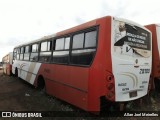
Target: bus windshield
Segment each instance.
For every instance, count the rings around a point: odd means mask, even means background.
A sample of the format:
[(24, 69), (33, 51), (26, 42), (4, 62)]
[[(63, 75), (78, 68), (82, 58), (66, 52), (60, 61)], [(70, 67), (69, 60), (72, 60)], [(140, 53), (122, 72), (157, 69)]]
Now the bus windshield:
[(123, 52), (120, 53), (131, 51), (129, 50), (132, 50), (132, 52), (139, 55), (143, 57), (150, 57), (151, 53), (151, 37), (149, 32), (144, 29), (141, 28), (137, 26), (120, 21), (115, 20), (115, 32), (114, 30), (115, 34), (115, 40), (114, 47), (120, 47)]

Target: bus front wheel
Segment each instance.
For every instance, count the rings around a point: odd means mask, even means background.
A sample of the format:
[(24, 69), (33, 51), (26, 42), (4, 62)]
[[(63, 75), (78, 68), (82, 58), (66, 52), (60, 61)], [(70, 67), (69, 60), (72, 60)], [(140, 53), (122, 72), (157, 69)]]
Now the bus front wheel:
[(18, 77), (18, 69), (16, 67), (15, 73), (15, 77)]

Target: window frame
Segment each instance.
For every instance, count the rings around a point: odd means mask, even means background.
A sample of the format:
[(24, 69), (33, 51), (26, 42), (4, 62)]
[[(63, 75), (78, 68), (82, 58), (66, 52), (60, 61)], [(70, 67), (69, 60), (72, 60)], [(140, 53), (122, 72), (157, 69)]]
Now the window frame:
[[(29, 49), (29, 61), (32, 62), (42, 63), (46, 63), (47, 62), (41, 61), (39, 61), (40, 57), (40, 53), (43, 52), (51, 52), (50, 60), (47, 63), (52, 64), (59, 64), (73, 66), (88, 67), (92, 65), (92, 61), (93, 62), (97, 51), (98, 43), (99, 29), (99, 25), (94, 25), (96, 26), (92, 26), (92, 27), (80, 30), (66, 34), (54, 37), (51, 37), (51, 38), (38, 41), (30, 43), (31, 44), (27, 44), (24, 46), (19, 46), (14, 49), (17, 49), (17, 55), (19, 55), (19, 59), (18, 57), (17, 60), (24, 61), (25, 61), (24, 58), (24, 52), (23, 55), (23, 59), (20, 60), (20, 58), (21, 50), (20, 53), (18, 53), (18, 49), (20, 50), (21, 47), (30, 46)], [(87, 49), (95, 49), (95, 55), (94, 55), (92, 60), (89, 65), (76, 64), (72, 64), (71, 61), (71, 57), (72, 51), (80, 50), (84, 50)], [(63, 51), (69, 51), (68, 60), (68, 62), (67, 63), (63, 63), (53, 62), (53, 52), (57, 52), (60, 51), (58, 52)], [(96, 46), (94, 47), (85, 47), (85, 39), (86, 33), (91, 32), (93, 31), (96, 31), (97, 32), (96, 39)], [(84, 48), (72, 49), (73, 41), (73, 36), (77, 34), (81, 34), (79, 33), (84, 33), (83, 47)], [(64, 36), (64, 49), (60, 50), (55, 50), (56, 40), (60, 38), (63, 38)], [(50, 41), (51, 43), (51, 47), (49, 51), (41, 51), (41, 43), (45, 42), (49, 42)], [(32, 53), (37, 53), (38, 55), (38, 59), (35, 61), (31, 61), (30, 58)], [(70, 37), (68, 38), (70, 38), (69, 43), (69, 49), (65, 49), (65, 46), (66, 38)], [(37, 44), (38, 48), (36, 52), (32, 52), (32, 45), (35, 45), (33, 44)], [(48, 45), (47, 43), (47, 47), (48, 49)]]
[[(46, 39), (48, 40), (42, 41), (40, 43), (40, 49), (39, 47), (40, 51), (38, 52), (47, 52), (52, 51), (52, 47), (53, 43), (51, 39)], [(42, 43), (46, 43), (45, 42), (47, 43), (47, 48), (45, 51), (42, 51), (42, 47), (41, 49), (42, 46)], [(49, 46), (48, 43), (50, 43), (50, 49), (48, 46)], [(51, 50), (48, 50), (49, 49)]]
[(98, 31), (94, 30), (91, 30), (93, 31), (85, 32), (85, 33), (84, 46), (83, 47), (84, 49), (91, 48), (95, 48), (97, 46), (97, 41), (98, 37), (97, 39), (97, 32), (96, 34), (96, 44), (95, 42), (96, 45), (94, 46), (89, 47), (85, 47), (86, 39), (86, 34), (92, 32), (96, 31), (96, 32)]
[[(78, 31), (72, 34), (72, 42), (71, 40), (72, 43), (71, 44), (73, 45), (73, 37), (75, 34), (79, 34), (84, 32), (84, 37), (83, 48), (76, 49), (72, 49), (72, 45), (70, 51), (70, 59), (71, 61), (71, 55), (72, 57), (71, 53), (72, 55), (72, 51), (80, 50), (84, 51), (83, 50), (91, 49), (95, 49), (95, 55), (94, 55), (92, 60), (89, 65), (77, 64), (70, 63), (72, 62), (70, 61), (69, 60), (69, 65), (74, 66), (86, 67), (90, 67), (92, 64), (94, 60), (95, 56), (97, 52), (98, 43), (99, 29), (99, 25), (95, 25), (97, 26), (93, 26), (89, 28)], [(96, 31), (97, 32), (96, 39), (96, 46), (94, 47), (86, 47), (85, 49), (85, 34), (89, 32), (93, 32), (91, 31)]]
[[(89, 28), (84, 29), (74, 32), (64, 35), (60, 36), (54, 38), (53, 40), (54, 46), (53, 44), (54, 48), (52, 54), (51, 65), (52, 63), (55, 64), (59, 64), (73, 66), (87, 67), (91, 66), (96, 54), (98, 45), (98, 41), (99, 27), (98, 25), (94, 26), (93, 26)], [(88, 49), (95, 49), (95, 55), (94, 55), (92, 60), (89, 65), (76, 64), (72, 64), (71, 61), (71, 54), (73, 50), (86, 50)], [(69, 50), (69, 53), (68, 64), (66, 63), (61, 63), (53, 62), (53, 52), (60, 51), (67, 51)], [(96, 46), (94, 47), (88, 47), (84, 48), (85, 44), (85, 34), (89, 32), (93, 32), (91, 31), (96, 31)], [(70, 37), (70, 44), (69, 49), (66, 50), (65, 49), (61, 50), (55, 50), (55, 43), (56, 43), (55, 41), (60, 38), (64, 38), (63, 37), (65, 38)], [(72, 50), (73, 40), (73, 36), (77, 34), (83, 33), (84, 31), (84, 37), (83, 48), (73, 49)]]
[[(53, 38), (48, 38), (50, 39), (44, 39), (46, 40), (39, 41), (38, 55), (38, 60), (37, 61), (33, 61), (33, 62), (46, 63), (51, 63), (52, 56), (53, 46), (54, 46), (53, 42)], [(50, 59), (47, 61), (42, 61), (40, 60), (41, 54), (42, 53), (48, 53), (46, 52), (51, 52)], [(41, 44), (44, 43), (47, 42), (47, 51), (41, 51)], [(49, 49), (51, 50), (48, 50), (48, 42), (50, 42), (50, 48)]]
[[(72, 34), (66, 34), (66, 35), (55, 37), (53, 40), (54, 45), (53, 46), (52, 52), (51, 65), (52, 63), (55, 64), (61, 64), (68, 65), (69, 64), (70, 50), (71, 44), (71, 40)], [(54, 52), (64, 52), (68, 51), (68, 62), (67, 63), (55, 62), (53, 61), (54, 57), (53, 53), (54, 55)], [(64, 42), (63, 45), (64, 43), (63, 49), (57, 50), (56, 49), (56, 40), (60, 39), (63, 38), (64, 38)], [(65, 49), (65, 44), (66, 38), (70, 38), (69, 44), (69, 48), (67, 49)]]
[[(23, 57), (23, 61), (29, 61), (30, 60), (30, 44), (26, 44), (28, 45), (23, 46), (24, 50)], [(27, 60), (25, 59), (24, 59), (26, 54), (28, 54), (28, 58), (29, 57)], [(26, 47), (28, 47), (28, 51), (26, 53)]]
[[(31, 47), (30, 53), (31, 51), (31, 53), (35, 53), (39, 52), (39, 43), (34, 43), (30, 45)], [(35, 47), (37, 47), (35, 52), (34, 50), (33, 52), (33, 45), (38, 45)]]
[[(75, 50), (78, 49), (83, 49), (84, 48), (85, 38), (85, 32), (79, 32), (81, 33), (74, 34), (72, 38), (72, 45), (71, 49)], [(74, 41), (74, 36), (78, 35), (82, 34), (83, 34), (83, 40), (82, 47), (78, 48), (73, 48), (73, 44), (74, 42), (73, 39)]]
[[(17, 50), (16, 54), (17, 52), (16, 56), (16, 60), (20, 60), (20, 47), (16, 47), (18, 48), (14, 48)], [(17, 57), (18, 54), (19, 57)]]

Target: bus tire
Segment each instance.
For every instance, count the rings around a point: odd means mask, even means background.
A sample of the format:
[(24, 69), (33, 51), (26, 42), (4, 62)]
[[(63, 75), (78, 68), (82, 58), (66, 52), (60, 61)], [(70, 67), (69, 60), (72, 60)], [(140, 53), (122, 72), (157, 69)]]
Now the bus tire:
[(45, 81), (43, 77), (44, 76), (39, 76), (37, 82), (37, 89), (44, 93), (45, 93)]
[(15, 72), (15, 77), (18, 77), (18, 69), (16, 67)]

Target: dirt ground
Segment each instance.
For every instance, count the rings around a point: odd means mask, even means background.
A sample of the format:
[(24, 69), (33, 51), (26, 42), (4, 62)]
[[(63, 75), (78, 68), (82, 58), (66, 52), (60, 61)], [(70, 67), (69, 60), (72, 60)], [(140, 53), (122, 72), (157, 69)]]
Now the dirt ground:
[[(31, 85), (24, 81), (18, 78), (11, 76), (7, 76), (2, 73), (2, 70), (0, 70), (0, 110), (1, 112), (6, 111), (17, 111), (21, 112), (28, 111), (40, 111), (38, 112), (44, 111), (48, 111), (44, 113), (48, 113), (51, 111), (59, 111), (51, 114), (52, 118), (50, 118), (51, 119), (64, 119), (65, 114), (66, 116), (65, 120), (66, 119), (70, 119), (68, 120), (75, 119), (83, 120), (88, 119), (106, 119), (106, 117), (102, 116), (94, 116), (87, 113), (73, 106), (54, 97), (48, 95), (43, 92), (36, 89)], [(156, 93), (152, 92), (150, 96), (148, 96), (144, 97), (141, 106), (136, 103), (130, 102), (126, 107), (128, 111), (147, 111), (158, 112), (158, 117), (107, 117), (107, 119), (115, 119), (119, 120), (121, 119), (125, 120), (132, 119), (130, 120), (143, 119), (147, 120), (154, 119), (159, 120), (160, 118), (160, 96)], [(58, 112), (62, 114), (63, 118), (60, 117), (62, 116), (56, 116)], [(72, 116), (73, 115), (68, 116), (68, 114), (72, 114), (77, 115), (76, 117)], [(45, 119), (49, 119), (49, 118), (45, 117)], [(65, 112), (62, 111), (67, 111)]]

